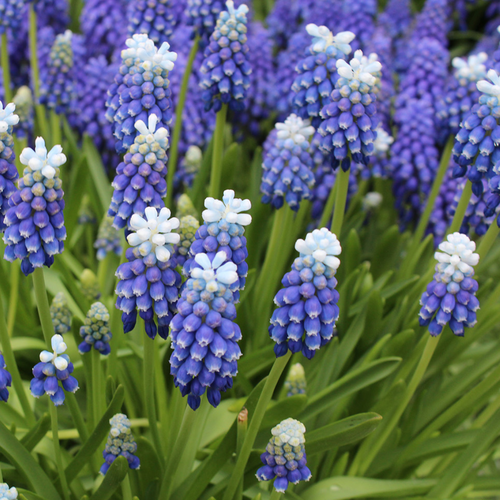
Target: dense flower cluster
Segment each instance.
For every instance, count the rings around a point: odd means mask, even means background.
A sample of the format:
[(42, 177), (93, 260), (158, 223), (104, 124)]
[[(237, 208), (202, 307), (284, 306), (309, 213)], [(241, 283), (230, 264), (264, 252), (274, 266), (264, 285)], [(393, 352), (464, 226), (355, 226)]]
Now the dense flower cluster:
[(180, 224), (179, 229), (180, 241), (176, 248), (176, 256), (178, 265), (183, 266), (189, 254), (189, 250), (192, 244), (195, 239), (195, 234), (199, 227), (199, 223), (197, 219), (191, 215), (187, 215), (180, 218)]
[(9, 485), (6, 483), (1, 483), (0, 486), (0, 500), (16, 500), (18, 497), (18, 493), (16, 488), (14, 487), (9, 488)]
[(113, 218), (105, 216), (100, 224), (96, 241), (94, 242), (94, 246), (97, 250), (97, 259), (102, 260), (110, 253), (114, 253), (119, 256), (121, 256), (122, 250), (120, 237), (119, 233), (113, 225)]
[(373, 34), (375, 27), (375, 18), (377, 11), (377, 0), (358, 0), (354, 2), (350, 0), (342, 0), (342, 11), (340, 24), (343, 30), (347, 30), (352, 32), (357, 36), (353, 43), (353, 50), (365, 49)]
[(291, 271), (285, 274), (282, 280), (283, 288), (275, 295), (274, 302), (278, 307), (273, 313), (268, 333), (276, 343), (274, 350), (277, 357), (285, 355), (289, 349), (293, 353), (301, 352), (306, 358), (311, 359), (319, 348), (328, 343), (335, 334), (335, 323), (339, 316), (339, 309), (337, 305), (339, 294), (335, 289), (337, 282), (335, 275), (341, 261), (336, 256), (341, 254), (340, 244), (336, 236), (325, 228), (315, 230), (307, 235), (305, 240), (298, 239), (295, 246), (300, 255), (294, 262)]
[(32, 133), (34, 124), (33, 107), (33, 100), (31, 91), (28, 86), (21, 86), (18, 90), (13, 98), (13, 103), (16, 107), (16, 111), (19, 118), (19, 125), (16, 129), (16, 136), (19, 138), (23, 138)]
[(7, 366), (5, 362), (4, 357), (0, 351), (0, 400), (6, 402), (9, 397), (9, 392), (7, 388), (11, 386), (12, 382), (11, 374), (6, 370)]
[(80, 277), (81, 289), (84, 296), (91, 302), (93, 302), (99, 299), (101, 295), (99, 284), (97, 277), (93, 271), (89, 269), (84, 269)]
[(114, 461), (119, 456), (123, 456), (127, 459), (130, 469), (140, 469), (140, 459), (135, 454), (137, 450), (137, 445), (131, 431), (131, 423), (125, 414), (115, 414), (110, 420), (111, 429), (103, 453), (103, 457), (105, 461), (102, 465), (99, 472), (105, 475)]
[(81, 355), (90, 351), (92, 347), (103, 355), (108, 355), (111, 350), (109, 343), (112, 337), (109, 325), (110, 316), (106, 307), (100, 302), (95, 302), (91, 307), (86, 316), (84, 324), (80, 329), (79, 333), (83, 340), (77, 347)]
[(297, 364), (292, 365), (289, 371), (284, 385), (287, 392), (287, 397), (289, 397), (306, 393), (306, 383), (305, 372), (303, 366), (299, 363), (295, 363)]
[[(53, 352), (43, 350), (40, 354), (40, 362), (35, 365), (33, 369), (33, 378), (30, 384), (31, 394), (37, 398), (47, 394), (55, 406), (63, 405), (65, 399), (65, 395), (64, 391), (75, 393), (78, 389), (78, 382), (71, 374), (75, 370), (68, 355), (64, 354), (67, 348), (62, 336), (56, 333), (51, 340), (51, 345)], [(61, 382), (61, 387), (58, 383)]]
[(285, 493), (290, 483), (296, 484), (302, 481), (309, 481), (312, 476), (311, 472), (307, 466), (306, 456), (304, 443), (305, 439), (304, 434), (306, 430), (304, 425), (300, 422), (289, 417), (273, 428), (271, 432), (273, 437), (270, 440), (265, 451), (260, 457), (264, 466), (259, 469), (256, 475), (259, 481), (268, 481), (274, 479), (274, 487), (276, 491)]
[(23, 176), (19, 182), (19, 190), (14, 192), (9, 201), (9, 208), (6, 213), (4, 221), (7, 226), (4, 236), (4, 241), (7, 246), (5, 250), (4, 258), (11, 262), (17, 259), (21, 260), (21, 270), (26, 275), (32, 273), (35, 267), (51, 266), (55, 255), (63, 252), (66, 235), (63, 212), (64, 205), (62, 183), (59, 177), (59, 167), (67, 161), (60, 145), (54, 146), (48, 153), (43, 138), (37, 137), (35, 150), (25, 147), (20, 157), (21, 164), (26, 165)]
[(72, 318), (72, 314), (68, 306), (68, 302), (66, 296), (63, 292), (58, 292), (54, 297), (50, 306), (50, 313), (54, 330), (58, 334), (62, 335), (70, 331), (71, 327)]
[(200, 36), (203, 42), (208, 43), (208, 40), (214, 31), (218, 19), (220, 14), (223, 9), (224, 5), (222, 0), (188, 0), (186, 12), (188, 25), (193, 26), (193, 30), (196, 35)]
[[(170, 218), (170, 210), (163, 208), (158, 212), (154, 207), (146, 207), (144, 218), (137, 214), (131, 215), (130, 226), (133, 231), (128, 235), (127, 239), (132, 248), (127, 249), (126, 254), (127, 262), (120, 265), (115, 274), (120, 280), (116, 288), (117, 298), (116, 307), (122, 311), (122, 320), (125, 334), (130, 332), (136, 324), (137, 310), (145, 323), (146, 332), (150, 338), (154, 339), (157, 333), (163, 338), (167, 338), (169, 324), (175, 312), (181, 283), (181, 277), (175, 269), (177, 265), (173, 246), (178, 244), (181, 236), (171, 232), (179, 227), (179, 221), (175, 218)], [(158, 330), (155, 322), (157, 316)]]
[(3, 0), (0, 4), (0, 34), (5, 34), (8, 30), (14, 32), (16, 31), (21, 23), (22, 17), (22, 13), (24, 5), (24, 0)]
[(129, 23), (128, 30), (130, 36), (139, 33), (147, 34), (150, 39), (159, 47), (163, 42), (168, 42), (173, 32), (176, 19), (174, 18), (173, 6), (178, 0), (132, 0), (129, 9)]

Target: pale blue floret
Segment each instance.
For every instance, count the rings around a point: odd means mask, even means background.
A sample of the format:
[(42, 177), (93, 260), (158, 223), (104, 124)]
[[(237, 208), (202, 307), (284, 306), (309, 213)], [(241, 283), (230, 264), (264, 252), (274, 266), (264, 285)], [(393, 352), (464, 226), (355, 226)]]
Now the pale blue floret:
[(0, 500), (16, 500), (18, 497), (18, 493), (16, 488), (14, 487), (9, 488), (9, 485), (6, 483), (1, 483), (0, 486)]

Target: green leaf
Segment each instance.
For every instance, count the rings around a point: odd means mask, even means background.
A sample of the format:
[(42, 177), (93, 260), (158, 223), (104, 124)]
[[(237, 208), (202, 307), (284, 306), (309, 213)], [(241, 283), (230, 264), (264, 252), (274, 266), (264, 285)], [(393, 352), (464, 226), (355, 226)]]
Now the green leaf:
[(32, 451), (35, 447), (46, 434), (50, 428), (51, 422), (50, 417), (46, 412), (42, 417), (30, 431), (24, 435), (21, 441), (23, 445), (28, 451)]
[(383, 350), (383, 356), (399, 356), (403, 357), (403, 355), (407, 354), (410, 348), (414, 345), (415, 339), (415, 334), (414, 330), (410, 329), (409, 330), (405, 330), (392, 337)]
[(343, 397), (358, 391), (363, 388), (373, 384), (386, 377), (396, 369), (402, 358), (391, 357), (393, 358), (384, 358), (373, 362), (364, 367), (353, 370), (311, 398), (306, 408), (301, 415), (301, 419), (308, 418), (317, 414), (332, 406)]
[(9, 460), (16, 468), (19, 473), (24, 476), (26, 480), (31, 486), (34, 491), (46, 500), (62, 500), (52, 482), (27, 450), (15, 437), (0, 420), (0, 448)]
[(245, 355), (241, 359), (238, 364), (238, 372), (243, 374), (247, 378), (251, 378), (266, 370), (268, 370), (273, 364), (276, 358), (273, 350), (266, 346), (258, 350)]
[(107, 500), (112, 496), (126, 476), (129, 470), (129, 465), (127, 459), (122, 456), (118, 456), (114, 461), (107, 472), (101, 484), (95, 493), (91, 496), (90, 500)]
[(206, 189), (210, 173), (213, 150), (213, 145), (214, 141), (213, 136), (208, 146), (203, 155), (201, 167), (195, 178), (191, 189), (188, 194), (199, 213), (201, 213), (203, 206), (203, 201), (205, 198)]
[(35, 350), (38, 351), (45, 350), (46, 346), (45, 342), (40, 339), (29, 337), (14, 337), (11, 339), (11, 343), (13, 351)]
[(119, 412), (124, 398), (124, 389), (122, 385), (119, 385), (112, 400), (107, 409), (89, 438), (81, 448), (77, 454), (68, 465), (65, 470), (66, 477), (69, 485), (73, 481), (84, 466), (90, 461), (93, 454), (101, 444), (108, 434), (110, 429), (109, 422), (110, 418)]
[(377, 241), (371, 262), (371, 267), (375, 280), (384, 273), (394, 268), (394, 263), (398, 261), (401, 236), (398, 226), (394, 225), (387, 229)]
[(275, 404), (269, 407), (266, 412), (262, 421), (260, 429), (269, 429), (286, 418), (298, 415), (307, 405), (307, 396), (303, 395), (295, 395), (283, 399)]
[(320, 453), (342, 446), (357, 442), (365, 437), (373, 431), (378, 425), (383, 418), (375, 413), (364, 413), (356, 415), (347, 418), (329, 425), (314, 430), (307, 433), (307, 442), (306, 449), (308, 457)]
[(349, 248), (349, 252), (347, 252), (344, 260), (345, 266), (345, 271), (347, 277), (359, 266), (361, 259), (361, 244), (359, 236), (357, 232), (353, 228), (349, 233), (347, 240), (346, 248)]
[[(141, 466), (138, 472), (139, 479), (141, 483), (142, 497), (145, 497), (145, 493), (148, 487), (159, 487), (159, 480), (161, 480), (161, 470), (156, 451), (151, 443), (141, 435), (140, 437), (136, 439), (137, 445), (137, 452), (136, 454), (140, 460)], [(157, 483), (154, 485), (151, 483)]]
[(16, 488), (20, 496), (19, 495), (19, 500), (23, 500), (23, 498), (26, 500), (45, 500), (44, 498), (34, 493), (24, 489), (20, 488)]
[(411, 495), (422, 494), (427, 492), (437, 481), (433, 479), (391, 480), (374, 479), (359, 477), (342, 477), (335, 477), (321, 481), (300, 494), (304, 500), (347, 500), (359, 498), (395, 497), (402, 498), (406, 498)]

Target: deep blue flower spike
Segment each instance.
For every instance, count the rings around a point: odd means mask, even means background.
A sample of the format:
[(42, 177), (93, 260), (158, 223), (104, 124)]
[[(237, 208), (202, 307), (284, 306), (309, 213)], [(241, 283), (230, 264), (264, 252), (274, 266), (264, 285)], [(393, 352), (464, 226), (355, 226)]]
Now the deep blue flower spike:
[(130, 36), (138, 33), (147, 34), (150, 39), (159, 47), (164, 42), (169, 41), (175, 27), (176, 19), (173, 9), (174, 4), (179, 2), (179, 0), (131, 0), (128, 9), (129, 22), (128, 31)]
[(80, 354), (88, 353), (93, 348), (103, 355), (107, 355), (112, 351), (109, 343), (112, 337), (109, 325), (110, 316), (106, 307), (100, 302), (95, 302), (91, 307), (86, 316), (84, 324), (80, 329), (79, 333), (83, 340), (78, 347)]
[(7, 366), (5, 362), (4, 357), (0, 351), (0, 400), (7, 403), (9, 396), (9, 392), (8, 387), (10, 387), (12, 383), (12, 379), (11, 374), (6, 370)]

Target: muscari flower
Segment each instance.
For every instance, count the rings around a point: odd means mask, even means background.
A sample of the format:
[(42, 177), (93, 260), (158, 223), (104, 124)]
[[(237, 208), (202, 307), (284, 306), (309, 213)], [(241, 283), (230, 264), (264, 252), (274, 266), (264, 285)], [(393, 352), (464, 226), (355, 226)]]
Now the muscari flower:
[(306, 393), (306, 383), (305, 372), (303, 367), (299, 362), (291, 366), (284, 384), (287, 391), (287, 397), (289, 397)]
[[(170, 321), (177, 310), (176, 305), (179, 295), (179, 289), (182, 280), (176, 269), (177, 264), (173, 246), (178, 244), (180, 240), (180, 235), (172, 232), (179, 227), (179, 220), (175, 218), (170, 218), (170, 210), (164, 207), (158, 212), (154, 207), (146, 207), (144, 218), (137, 214), (132, 215), (130, 222), (132, 231), (126, 239), (132, 248), (128, 248), (126, 252), (127, 262), (120, 265), (115, 274), (120, 279), (116, 289), (117, 296), (116, 307), (122, 311), (122, 320), (125, 334), (129, 332), (135, 327), (138, 308), (140, 317), (144, 320), (146, 332), (150, 338), (155, 339), (157, 331), (162, 338), (167, 339)], [(158, 330), (155, 322), (157, 316)]]
[(189, 278), (195, 255), (202, 253), (213, 254), (224, 251), (228, 260), (234, 263), (237, 267), (238, 280), (231, 284), (231, 289), (234, 294), (234, 301), (239, 302), (239, 291), (244, 289), (248, 270), (246, 259), (249, 253), (246, 246), (245, 227), (251, 223), (252, 217), (248, 214), (242, 213), (251, 209), (251, 200), (235, 198), (234, 190), (225, 190), (222, 201), (209, 197), (205, 199), (205, 209), (201, 215), (204, 222), (196, 232), (195, 237), (190, 249), (189, 256), (183, 267), (183, 274)]
[(292, 353), (301, 352), (306, 358), (311, 359), (319, 348), (328, 343), (335, 334), (335, 323), (339, 315), (338, 301), (339, 295), (336, 289), (337, 281), (334, 276), (341, 262), (336, 256), (341, 254), (340, 244), (336, 236), (324, 227), (307, 234), (306, 240), (298, 239), (294, 248), (301, 254), (295, 260), (290, 271), (282, 279), (283, 288), (275, 295), (274, 302), (278, 307), (273, 313), (269, 330), (270, 336), (275, 343), (274, 350), (277, 357), (284, 356), (289, 349)]
[(6, 483), (1, 483), (0, 486), (0, 500), (16, 500), (18, 497), (18, 493), (16, 488), (14, 487), (9, 488), (9, 485)]
[(25, 3), (25, 0), (2, 0), (0, 3), (0, 34), (3, 34), (9, 31), (14, 34), (18, 29), (21, 23), (22, 19), (22, 14)]
[(80, 277), (81, 290), (86, 298), (91, 302), (95, 301), (100, 298), (101, 294), (99, 284), (97, 277), (93, 271), (89, 269), (84, 269)]
[(68, 303), (65, 294), (62, 292), (58, 292), (54, 297), (50, 306), (50, 313), (54, 330), (58, 334), (62, 335), (70, 331), (71, 327), (72, 318), (72, 314), (68, 306)]
[(6, 370), (6, 364), (3, 355), (0, 351), (0, 400), (6, 402), (9, 397), (9, 392), (7, 388), (11, 386), (12, 382), (12, 378), (10, 373)]
[(133, 214), (143, 215), (147, 206), (161, 209), (164, 205), (163, 199), (166, 195), (167, 189), (166, 177), (167, 173), (167, 150), (169, 146), (168, 131), (165, 127), (157, 128), (158, 119), (155, 114), (150, 114), (147, 127), (141, 119), (133, 124), (139, 133), (135, 138), (123, 160), (117, 168), (116, 175), (112, 184), (114, 190), (107, 216), (114, 217), (113, 225), (117, 230), (127, 226), (130, 230), (130, 219)]
[(229, 287), (238, 281), (237, 265), (228, 260), (224, 250), (217, 253), (200, 253), (195, 256), (190, 268), (190, 275), (184, 286), (178, 305), (178, 312), (171, 321), (171, 335), (173, 352), (170, 358), (171, 373), (174, 377), (175, 386), (179, 387), (183, 396), (188, 396), (188, 404), (194, 410), (199, 407), (202, 395), (206, 392), (208, 400), (212, 406), (217, 407), (221, 399), (221, 393), (232, 387), (232, 379), (237, 373), (237, 361), (241, 355), (237, 342), (242, 338), (239, 326), (234, 322), (236, 315), (233, 293)]
[(191, 215), (187, 215), (180, 218), (180, 223), (179, 230), (180, 240), (179, 245), (176, 246), (176, 256), (178, 265), (183, 266), (189, 254), (189, 250), (192, 244), (195, 239), (195, 234), (199, 227), (199, 223), (197, 219)]
[(412, 21), (411, 4), (411, 0), (388, 0), (388, 1), (384, 10), (378, 17), (378, 23), (389, 35), (391, 39), (395, 39), (405, 34)]
[(175, 176), (178, 183), (182, 182), (183, 186), (187, 188), (191, 187), (196, 176), (201, 168), (202, 158), (202, 151), (198, 146), (192, 145), (187, 150), (180, 163), (179, 168), (176, 169)]
[[(40, 362), (36, 364), (32, 370), (34, 377), (31, 381), (30, 386), (31, 394), (36, 398), (48, 394), (55, 406), (63, 405), (65, 399), (65, 395), (64, 391), (75, 393), (78, 389), (78, 381), (70, 374), (75, 370), (68, 355), (64, 353), (67, 347), (61, 335), (57, 334), (51, 338), (51, 345), (53, 352), (43, 350), (40, 354)], [(58, 383), (61, 382), (61, 387)]]
[[(387, 178), (389, 170), (389, 151), (395, 139), (379, 125), (376, 131), (377, 135), (374, 141), (374, 148), (373, 155), (370, 159), (370, 166), (372, 177), (381, 178)], [(361, 172), (364, 173), (365, 169)]]
[(319, 132), (323, 137), (321, 143), (321, 148), (326, 154), (331, 153), (332, 168), (336, 169), (340, 165), (345, 172), (350, 168), (351, 158), (356, 164), (366, 165), (368, 161), (368, 156), (372, 154), (376, 128), (378, 123), (375, 103), (376, 99), (375, 93), (378, 89), (379, 80), (378, 76), (382, 67), (373, 54), (368, 58), (361, 51), (357, 50), (349, 64), (340, 58), (337, 62), (337, 70), (340, 76), (331, 95), (331, 102), (324, 107), (321, 111), (322, 122), (319, 128)]
[(20, 159), (21, 163), (26, 165), (23, 175), (19, 182), (19, 190), (14, 192), (9, 201), (9, 206), (3, 222), (7, 225), (4, 236), (4, 241), (7, 246), (4, 255), (5, 259), (12, 262), (16, 259), (20, 259), (22, 272), (27, 275), (33, 272), (35, 267), (51, 266), (55, 255), (63, 252), (66, 235), (63, 212), (64, 205), (62, 183), (59, 177), (59, 167), (67, 161), (60, 145), (56, 145), (48, 153), (43, 138), (38, 137), (35, 142), (35, 150), (26, 147), (21, 154)]
[(247, 28), (247, 17), (248, 8), (245, 4), (235, 9), (233, 0), (227, 0), (226, 5), (228, 10), (221, 11), (216, 27), (204, 52), (205, 58), (201, 67), (202, 78), (199, 85), (203, 91), (202, 96), (207, 110), (212, 109), (217, 113), (221, 108), (223, 104), (227, 104), (233, 111), (240, 111), (244, 109), (244, 103), (250, 83), (250, 76), (252, 69), (248, 61)]
[(173, 11), (173, 6), (178, 0), (132, 0), (129, 7), (129, 23), (128, 30), (130, 36), (139, 33), (147, 34), (150, 39), (158, 46), (169, 40), (173, 32), (176, 20)]
[(112, 337), (109, 325), (110, 316), (106, 307), (100, 302), (95, 302), (91, 307), (86, 316), (84, 324), (80, 329), (79, 333), (83, 340), (78, 347), (80, 354), (88, 353), (93, 348), (103, 355), (108, 355), (111, 350), (109, 343)]
[(355, 2), (348, 0), (343, 0), (341, 18), (340, 24), (343, 30), (352, 32), (357, 36), (353, 43), (353, 50), (361, 49), (365, 50), (367, 44), (370, 40), (375, 29), (375, 18), (377, 14), (377, 0), (359, 0)]
[(346, 31), (335, 35), (325, 26), (318, 26), (314, 24), (306, 25), (306, 32), (312, 37), (312, 42), (307, 50), (304, 58), (297, 63), (296, 69), (297, 75), (290, 89), (296, 94), (292, 98), (294, 111), (302, 118), (311, 118), (315, 128), (321, 123), (320, 112), (323, 107), (329, 103), (332, 92), (339, 77), (336, 67), (337, 60), (343, 60), (351, 51), (350, 44), (355, 36), (352, 32)]
[(13, 98), (13, 103), (16, 107), (16, 110), (19, 117), (19, 126), (16, 130), (16, 136), (19, 138), (27, 137), (33, 130), (34, 123), (33, 104), (32, 92), (28, 86), (21, 86)]
[(198, 218), (198, 213), (193, 203), (187, 194), (183, 193), (179, 197), (177, 201), (177, 209), (176, 216), (180, 219), (185, 216), (189, 215), (195, 217), (193, 218)]
[(476, 323), (476, 312), (479, 308), (479, 302), (475, 294), (478, 288), (477, 281), (472, 278), (474, 274), (474, 267), (479, 261), (479, 255), (474, 252), (477, 245), (466, 236), (460, 233), (452, 233), (438, 247), (440, 251), (436, 251), (434, 256), (438, 263), (435, 268), (436, 272), (432, 282), (427, 286), (427, 290), (423, 293), (420, 303), (422, 307), (419, 314), (419, 322), (421, 326), (426, 326), (431, 336), (438, 336), (442, 331), (443, 327), (448, 324), (455, 335), (464, 336), (464, 326), (473, 327)]
[(342, 9), (342, 0), (299, 0), (299, 8), (302, 21), (302, 27), (312, 23), (326, 26), (333, 31), (340, 31), (339, 28), (342, 19), (339, 13)]
[(109, 253), (114, 253), (119, 256), (121, 256), (122, 250), (120, 235), (119, 233), (113, 225), (113, 218), (105, 216), (100, 224), (96, 241), (94, 242), (94, 246), (97, 250), (97, 260), (104, 260)]
[(187, 24), (193, 27), (193, 32), (201, 38), (204, 43), (208, 43), (208, 40), (214, 31), (218, 19), (220, 14), (223, 9), (224, 5), (221, 0), (188, 0), (186, 12), (187, 16)]
[(259, 481), (268, 481), (274, 479), (274, 487), (276, 491), (284, 493), (287, 490), (289, 483), (296, 484), (302, 481), (309, 481), (312, 476), (311, 472), (307, 466), (306, 456), (304, 443), (305, 439), (304, 434), (306, 430), (304, 425), (300, 422), (289, 417), (273, 428), (271, 432), (273, 437), (270, 440), (265, 451), (260, 457), (264, 466), (258, 470), (256, 476)]
[(411, 36), (413, 40), (417, 40), (425, 38), (432, 38), (439, 42), (444, 47), (448, 46), (447, 34), (452, 24), (450, 24), (452, 3), (447, 0), (427, 0), (422, 10), (417, 16), (415, 26)]
[(301, 16), (301, 9), (297, 0), (276, 0), (266, 19), (266, 23), (270, 32), (272, 39), (277, 46), (282, 49), (286, 49), (292, 36), (298, 32)]
[(125, 414), (115, 414), (110, 420), (111, 429), (103, 453), (104, 463), (99, 470), (100, 474), (105, 475), (114, 461), (119, 456), (123, 456), (127, 459), (130, 469), (140, 469), (140, 459), (135, 454), (137, 450), (137, 445), (131, 431), (131, 425), (130, 421)]
[(262, 165), (263, 175), (260, 189), (263, 203), (270, 203), (277, 209), (281, 208), (285, 200), (293, 210), (298, 211), (301, 199), (309, 199), (314, 182), (313, 165), (308, 138), (314, 134), (314, 129), (310, 124), (309, 120), (304, 120), (292, 113), (284, 123), (276, 123), (276, 141), (267, 153)]
[(168, 79), (169, 73), (173, 69), (177, 54), (169, 51), (170, 45), (165, 41), (159, 49), (155, 47), (154, 42), (143, 34), (136, 34), (126, 41), (127, 48), (121, 52), (122, 63), (113, 83), (108, 90), (107, 110), (106, 116), (113, 124), (116, 141), (116, 151), (123, 155), (134, 142), (136, 134), (134, 125), (139, 120), (147, 123), (150, 116), (155, 114), (158, 119), (158, 128), (168, 128), (172, 118), (172, 106)]
[(14, 142), (12, 135), (13, 131), (13, 126), (19, 122), (19, 116), (13, 113), (16, 108), (15, 104), (11, 103), (4, 108), (0, 100), (0, 231), (4, 231), (5, 227), (4, 218), (9, 206), (9, 199), (16, 191), (16, 183), (19, 177), (15, 163)]

